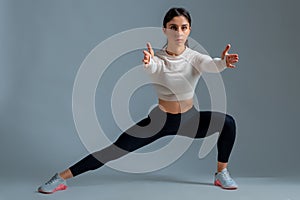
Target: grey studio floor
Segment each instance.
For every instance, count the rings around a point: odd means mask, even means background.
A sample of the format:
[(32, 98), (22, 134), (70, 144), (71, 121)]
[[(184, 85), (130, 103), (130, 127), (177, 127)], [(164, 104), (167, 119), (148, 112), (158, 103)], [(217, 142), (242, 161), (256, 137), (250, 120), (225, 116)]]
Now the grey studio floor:
[(227, 191), (212, 185), (212, 176), (207, 174), (189, 175), (181, 175), (161, 173), (135, 174), (113, 172), (109, 174), (95, 173), (89, 173), (69, 180), (68, 183), (69, 188), (65, 191), (60, 191), (50, 195), (41, 194), (36, 192), (36, 188), (42, 181), (36, 178), (26, 179), (5, 178), (0, 181), (1, 191), (0, 200), (13, 200), (20, 199), (24, 200), (47, 199), (63, 200), (102, 199), (125, 199), (131, 200), (170, 199), (174, 200), (191, 199), (210, 199), (251, 200), (256, 199), (269, 200), (298, 200), (300, 197), (300, 184), (298, 179), (283, 177), (279, 178), (263, 177), (237, 177), (235, 178), (239, 185), (239, 189), (235, 191)]

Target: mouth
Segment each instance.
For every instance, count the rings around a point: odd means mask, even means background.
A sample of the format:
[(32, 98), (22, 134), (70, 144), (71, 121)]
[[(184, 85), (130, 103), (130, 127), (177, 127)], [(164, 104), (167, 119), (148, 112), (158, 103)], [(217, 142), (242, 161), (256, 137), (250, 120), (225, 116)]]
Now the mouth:
[(185, 40), (181, 38), (177, 38), (176, 41), (179, 42), (183, 42)]

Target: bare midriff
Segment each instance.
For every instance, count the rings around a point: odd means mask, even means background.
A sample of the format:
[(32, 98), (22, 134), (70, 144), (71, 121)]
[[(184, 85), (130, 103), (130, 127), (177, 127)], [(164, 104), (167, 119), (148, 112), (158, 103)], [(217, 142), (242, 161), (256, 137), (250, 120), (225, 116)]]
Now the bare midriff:
[(174, 114), (183, 113), (187, 111), (193, 107), (193, 99), (184, 100), (180, 101), (168, 101), (160, 99), (158, 99), (159, 101), (159, 107), (162, 111)]

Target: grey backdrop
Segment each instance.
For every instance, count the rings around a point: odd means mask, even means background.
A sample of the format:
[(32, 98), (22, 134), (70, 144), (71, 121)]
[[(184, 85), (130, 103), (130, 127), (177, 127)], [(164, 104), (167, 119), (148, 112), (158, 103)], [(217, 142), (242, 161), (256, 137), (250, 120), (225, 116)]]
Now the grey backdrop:
[[(153, 26), (157, 27), (161, 26), (164, 14), (172, 6), (182, 6), (188, 9), (192, 16), (192, 37), (204, 46), (212, 56), (219, 56), (226, 44), (232, 43), (232, 52), (239, 52), (240, 60), (237, 69), (224, 71), (222, 74), (227, 94), (228, 112), (236, 118), (238, 129), (238, 136), (231, 160), (230, 169), (237, 176), (288, 176), (298, 172), (300, 166), (299, 155), (299, 100), (299, 37), (299, 0), (230, 0), (224, 1), (208, 0), (178, 1), (144, 0), (110, 1), (84, 0), (0, 0), (0, 142), (1, 176), (47, 177), (69, 166), (80, 159), (88, 153), (76, 132), (72, 114), (72, 90), (76, 74), (82, 61), (95, 46), (112, 35), (132, 28)], [(140, 50), (121, 57), (113, 63), (105, 78), (99, 84), (96, 97), (97, 114), (106, 131), (111, 133), (110, 138), (115, 139), (120, 133), (111, 116), (110, 105), (110, 90), (118, 76), (140, 63), (142, 56)], [(191, 148), (173, 165), (160, 171), (163, 173), (188, 173), (195, 174), (215, 171), (215, 150), (203, 160), (199, 160), (197, 156), (201, 141), (195, 141)], [(137, 119), (146, 115), (150, 106), (157, 101), (152, 88), (145, 86), (137, 91), (131, 101), (130, 110), (133, 118)], [(203, 80), (198, 83), (197, 92), (201, 97), (200, 109), (209, 109), (209, 99)], [(111, 169), (105, 167), (95, 173), (113, 173)]]

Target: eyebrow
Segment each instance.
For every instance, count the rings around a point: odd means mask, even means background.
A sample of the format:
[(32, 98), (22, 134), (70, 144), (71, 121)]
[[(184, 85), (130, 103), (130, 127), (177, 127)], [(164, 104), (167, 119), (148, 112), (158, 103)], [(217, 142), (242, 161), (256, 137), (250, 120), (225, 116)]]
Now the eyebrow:
[[(179, 26), (176, 24), (171, 24), (168, 26)], [(188, 26), (188, 24), (183, 24), (180, 26)]]

